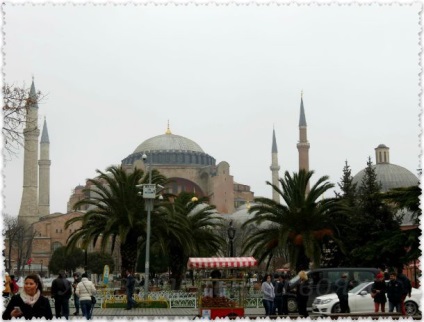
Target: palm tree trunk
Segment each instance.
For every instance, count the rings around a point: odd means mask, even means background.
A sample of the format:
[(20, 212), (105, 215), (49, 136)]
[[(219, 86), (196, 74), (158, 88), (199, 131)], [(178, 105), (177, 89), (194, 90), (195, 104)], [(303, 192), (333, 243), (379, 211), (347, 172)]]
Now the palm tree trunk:
[(299, 253), (297, 262), (296, 267), (296, 271), (298, 272), (302, 270), (306, 270), (310, 268), (309, 267), (310, 259), (306, 256), (304, 246), (299, 246), (301, 247)]
[(171, 276), (175, 281), (175, 290), (180, 290), (182, 282), (186, 264), (188, 259), (184, 256), (175, 251), (176, 252), (172, 252), (170, 264), (171, 272)]
[(120, 247), (121, 257), (121, 276), (125, 276), (126, 269), (132, 272), (136, 271), (135, 270), (137, 257), (137, 239), (134, 240), (134, 239), (129, 236), (127, 236), (127, 241), (126, 239), (125, 243), (121, 243)]

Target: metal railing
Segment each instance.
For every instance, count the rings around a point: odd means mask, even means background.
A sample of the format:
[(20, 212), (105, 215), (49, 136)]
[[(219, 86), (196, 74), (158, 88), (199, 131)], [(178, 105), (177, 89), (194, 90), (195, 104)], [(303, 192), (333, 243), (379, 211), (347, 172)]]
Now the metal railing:
[[(148, 292), (149, 300), (166, 301), (169, 308), (198, 308), (198, 300), (196, 292), (178, 291), (165, 291)], [(126, 294), (115, 294), (116, 289), (98, 289), (96, 296), (97, 301), (94, 307), (97, 308), (101, 308), (105, 302), (126, 303)], [(245, 299), (245, 308), (260, 308), (263, 306), (262, 301), (262, 297), (260, 293), (256, 294), (251, 292)], [(134, 294), (134, 299), (139, 302), (144, 301), (144, 294), (142, 290), (139, 294)], [(11, 298), (3, 298), (4, 307), (6, 307)], [(72, 296), (69, 301), (70, 308), (74, 308), (74, 301)], [(48, 297), (51, 307), (54, 307), (54, 299), (49, 296)]]

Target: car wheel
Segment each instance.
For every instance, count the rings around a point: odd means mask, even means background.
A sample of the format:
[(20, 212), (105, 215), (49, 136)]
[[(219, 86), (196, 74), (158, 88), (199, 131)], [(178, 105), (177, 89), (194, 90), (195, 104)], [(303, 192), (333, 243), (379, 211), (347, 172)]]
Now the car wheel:
[(298, 311), (297, 302), (295, 298), (288, 298), (288, 309), (289, 313), (296, 313)]
[(404, 303), (406, 312), (406, 314), (410, 316), (412, 315), (416, 315), (418, 312), (418, 306), (415, 302), (411, 301), (408, 301)]
[(341, 310), (340, 303), (335, 303), (337, 304), (334, 304), (331, 310), (331, 313), (341, 313)]

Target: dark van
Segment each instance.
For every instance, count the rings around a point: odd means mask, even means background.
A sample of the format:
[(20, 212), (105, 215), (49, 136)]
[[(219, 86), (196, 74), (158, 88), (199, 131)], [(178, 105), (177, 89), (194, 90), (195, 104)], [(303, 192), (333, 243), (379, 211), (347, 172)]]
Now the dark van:
[[(307, 272), (310, 291), (308, 302), (308, 310), (312, 310), (312, 304), (315, 298), (318, 296), (329, 294), (335, 292), (335, 283), (341, 276), (344, 272), (348, 275), (348, 279), (352, 284), (352, 288), (362, 282), (370, 281), (374, 281), (376, 275), (380, 270), (376, 268), (345, 268), (339, 267), (337, 268), (320, 268), (308, 271)], [(288, 300), (289, 312), (297, 312), (297, 304), (294, 292), (290, 296)], [(290, 286), (294, 286), (298, 280), (298, 276), (296, 276), (290, 280)]]

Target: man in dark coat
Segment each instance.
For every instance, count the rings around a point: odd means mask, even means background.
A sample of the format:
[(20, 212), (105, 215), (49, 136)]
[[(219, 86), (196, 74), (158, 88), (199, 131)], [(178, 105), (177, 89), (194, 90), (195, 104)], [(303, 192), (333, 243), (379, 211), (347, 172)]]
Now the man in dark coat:
[(339, 278), (335, 283), (336, 291), (337, 297), (338, 295), (340, 305), (341, 313), (350, 313), (350, 310), (348, 300), (349, 296), (348, 298), (349, 283), (347, 279), (347, 275), (346, 273), (342, 273), (340, 280)]
[(134, 301), (133, 296), (135, 285), (135, 279), (131, 272), (127, 270), (126, 273), (126, 290), (127, 302), (127, 306), (125, 310), (130, 310), (137, 304), (135, 300)]
[(274, 300), (276, 307), (278, 316), (279, 315), (288, 315), (288, 299), (289, 287), (289, 283), (287, 280), (287, 276), (284, 274), (280, 274), (278, 280), (280, 281), (275, 285), (277, 285), (275, 291), (275, 300)]
[(67, 320), (69, 317), (69, 300), (72, 294), (72, 287), (70, 281), (66, 280), (66, 275), (64, 271), (60, 271), (58, 277), (52, 281), (51, 291), (51, 295), (54, 300), (55, 306), (55, 314), (56, 318), (61, 318), (63, 315)]
[(404, 274), (402, 273), (403, 269), (401, 266), (398, 270), (398, 274), (397, 278), (401, 281), (403, 285), (403, 289), (401, 301), (401, 309), (402, 315), (406, 315), (406, 311), (404, 303), (407, 296), (411, 297), (412, 286), (410, 281), (408, 277)]
[(395, 307), (396, 308), (396, 312), (401, 312), (401, 302), (403, 290), (403, 286), (402, 282), (398, 279), (397, 280), (397, 275), (395, 272), (391, 272), (390, 275), (390, 279), (388, 283), (386, 288), (388, 300), (389, 300), (389, 312), (393, 312)]

